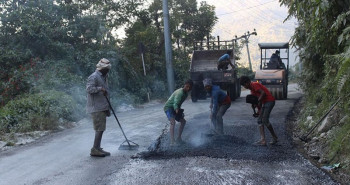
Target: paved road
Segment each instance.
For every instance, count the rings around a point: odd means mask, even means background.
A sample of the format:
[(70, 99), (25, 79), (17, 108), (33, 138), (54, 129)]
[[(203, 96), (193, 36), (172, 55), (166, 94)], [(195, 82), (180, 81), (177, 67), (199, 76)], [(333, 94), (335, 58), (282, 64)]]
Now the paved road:
[[(94, 135), (90, 120), (86, 119), (80, 121), (77, 127), (47, 136), (31, 144), (0, 153), (0, 185), (25, 184), (33, 184), (37, 185), (46, 184), (55, 185), (70, 184), (74, 185), (105, 184), (337, 184), (330, 177), (314, 166), (295, 151), (286, 131), (285, 118), (295, 102), (301, 95), (294, 86), (290, 86), (289, 99), (277, 101), (271, 117), (271, 121), (279, 137), (280, 144), (276, 146), (259, 147), (250, 144), (259, 139), (256, 121), (252, 116), (252, 111), (249, 105), (244, 102), (244, 98), (247, 92), (242, 92), (242, 97), (234, 101), (224, 118), (225, 137), (219, 138), (205, 137), (209, 129), (209, 101), (205, 100), (194, 103), (187, 101), (183, 104), (187, 121), (183, 137), (187, 144), (176, 147), (170, 147), (167, 130), (168, 126), (165, 115), (162, 110), (163, 105), (159, 103), (148, 104), (141, 108), (117, 114), (128, 138), (139, 144), (140, 148), (136, 151), (118, 150), (120, 144), (124, 139), (113, 117), (108, 119), (107, 130), (104, 135), (102, 143), (104, 149), (111, 152), (111, 156), (103, 158), (91, 158), (89, 154)], [(267, 139), (272, 138), (267, 133)]]

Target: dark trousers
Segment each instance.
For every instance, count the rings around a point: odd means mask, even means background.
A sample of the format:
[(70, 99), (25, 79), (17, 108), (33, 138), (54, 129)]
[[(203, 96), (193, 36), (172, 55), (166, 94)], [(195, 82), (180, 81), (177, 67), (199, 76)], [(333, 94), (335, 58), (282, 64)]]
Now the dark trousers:
[(223, 104), (225, 105), (220, 105), (218, 109), (218, 112), (214, 115), (212, 115), (212, 123), (214, 127), (216, 132), (220, 134), (223, 134), (223, 118), (222, 118), (226, 112), (227, 110), (231, 105), (232, 104)]

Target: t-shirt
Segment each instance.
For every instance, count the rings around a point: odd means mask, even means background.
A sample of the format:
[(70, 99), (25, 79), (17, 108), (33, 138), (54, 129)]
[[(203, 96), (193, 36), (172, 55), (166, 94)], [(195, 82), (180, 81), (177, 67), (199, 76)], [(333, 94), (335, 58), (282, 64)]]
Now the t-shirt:
[(188, 95), (189, 94), (182, 89), (184, 88), (180, 88), (173, 92), (173, 93), (169, 98), (165, 104), (164, 109), (164, 111), (168, 111), (166, 110), (171, 109), (177, 110), (175, 109), (180, 109), (180, 108), (182, 104), (186, 99)]
[(231, 57), (227, 54), (224, 54), (224, 55), (220, 57), (218, 61), (220, 62), (223, 61), (231, 59), (229, 58)]
[(216, 114), (218, 110), (219, 105), (227, 104), (231, 104), (231, 102), (230, 98), (225, 92), (221, 90), (219, 86), (213, 84), (211, 93), (212, 99), (211, 97), (211, 102), (213, 106), (213, 114)]
[(265, 96), (261, 100), (263, 104), (267, 102), (274, 101), (275, 101), (275, 99), (267, 88), (263, 85), (257, 82), (251, 82), (250, 91), (251, 89), (251, 94), (258, 97), (262, 94), (258, 91), (263, 90), (265, 92)]

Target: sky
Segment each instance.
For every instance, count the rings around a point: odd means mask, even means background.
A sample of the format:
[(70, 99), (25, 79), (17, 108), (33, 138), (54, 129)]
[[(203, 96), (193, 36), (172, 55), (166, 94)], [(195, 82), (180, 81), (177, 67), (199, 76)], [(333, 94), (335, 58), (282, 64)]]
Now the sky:
[[(249, 50), (253, 71), (259, 68), (260, 64), (260, 51), (257, 43), (266, 42), (289, 42), (297, 25), (297, 21), (294, 17), (285, 21), (288, 15), (288, 8), (280, 5), (279, 0), (197, 0), (198, 5), (199, 7), (201, 1), (205, 1), (209, 4), (215, 6), (215, 10), (218, 20), (211, 35), (215, 37), (220, 36), (220, 40), (231, 40), (235, 38), (235, 35), (241, 36), (248, 32), (252, 32), (256, 30), (258, 36), (251, 35), (249, 39)], [(248, 56), (246, 47), (245, 45), (241, 51), (241, 59), (239, 63), (246, 67), (249, 67)], [(297, 54), (294, 48), (290, 48), (289, 55), (289, 62), (290, 66), (296, 65), (294, 64), (298, 62)], [(268, 51), (268, 56), (274, 52), (275, 50)], [(148, 0), (145, 6), (148, 6), (152, 0)], [(286, 53), (281, 52), (281, 57), (286, 56)], [(124, 33), (119, 33), (120, 37)]]
[[(266, 42), (289, 42), (297, 25), (297, 20), (293, 18), (284, 22), (288, 15), (288, 8), (280, 5), (279, 0), (205, 0), (208, 4), (216, 6), (216, 16), (218, 17), (218, 21), (212, 33), (213, 36), (220, 36), (220, 40), (232, 40), (237, 35), (238, 37), (243, 35), (248, 32), (252, 32), (255, 28), (258, 36), (251, 35), (249, 39), (249, 50), (254, 72), (258, 67), (260, 63), (260, 51), (257, 43)], [(242, 53), (240, 63), (247, 67), (249, 66), (246, 46), (241, 51)], [(290, 53), (290, 66), (294, 65), (299, 60), (295, 58), (297, 54), (291, 48)], [(204, 0), (197, 0), (198, 3)]]

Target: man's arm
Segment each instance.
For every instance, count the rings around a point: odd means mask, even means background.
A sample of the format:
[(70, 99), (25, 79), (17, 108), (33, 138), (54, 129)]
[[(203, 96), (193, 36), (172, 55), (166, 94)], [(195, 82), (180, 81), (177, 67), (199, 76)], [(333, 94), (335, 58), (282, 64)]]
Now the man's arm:
[(89, 76), (89, 77), (87, 81), (86, 89), (87, 93), (92, 94), (100, 92), (103, 88), (104, 87), (98, 87), (95, 79), (95, 76)]
[(178, 113), (179, 110), (181, 106), (181, 102), (183, 94), (182, 91), (176, 91), (174, 95), (175, 96), (174, 99), (174, 107), (173, 107), (176, 113)]
[(264, 91), (261, 89), (257, 90), (259, 91), (260, 95), (258, 99), (258, 106), (262, 107), (261, 106), (262, 102), (261, 102), (265, 95), (266, 95), (265, 91)]
[(218, 110), (217, 111), (218, 107), (218, 100), (219, 96), (218, 95), (218, 91), (217, 91), (213, 93), (212, 96), (212, 102), (213, 106), (212, 110), (212, 114), (216, 115), (216, 114)]
[(232, 68), (236, 68), (235, 67), (232, 63), (230, 59), (228, 59), (229, 63)]

